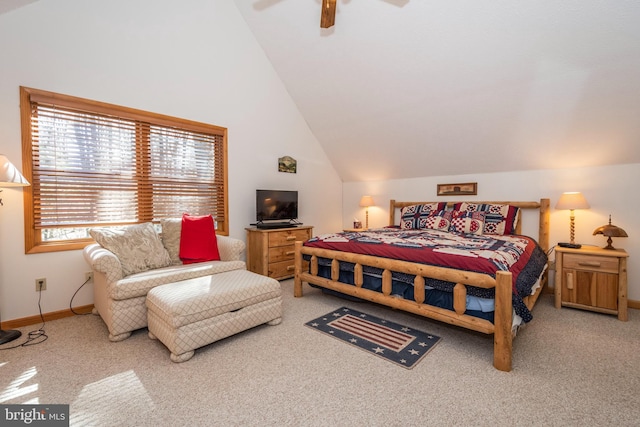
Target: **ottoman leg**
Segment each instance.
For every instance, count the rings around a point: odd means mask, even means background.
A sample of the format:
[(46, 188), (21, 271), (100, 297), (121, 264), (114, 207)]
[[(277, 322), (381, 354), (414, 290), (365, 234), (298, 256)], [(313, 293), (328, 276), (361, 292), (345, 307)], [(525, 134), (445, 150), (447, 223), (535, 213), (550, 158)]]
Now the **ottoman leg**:
[(269, 324), (267, 325), (274, 326), (280, 324), (282, 322), (282, 318), (280, 317), (275, 319), (274, 319), (266, 323)]
[(170, 358), (173, 362), (178, 363), (184, 362), (188, 360), (194, 355), (194, 351), (190, 351), (177, 355), (171, 352)]

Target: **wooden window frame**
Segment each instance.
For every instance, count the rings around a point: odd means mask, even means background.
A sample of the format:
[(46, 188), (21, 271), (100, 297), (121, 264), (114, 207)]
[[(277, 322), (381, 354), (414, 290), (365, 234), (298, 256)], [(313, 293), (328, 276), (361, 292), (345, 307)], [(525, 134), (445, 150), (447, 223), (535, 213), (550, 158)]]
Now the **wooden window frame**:
[[(222, 217), (216, 216), (217, 227), (216, 233), (222, 235), (229, 235), (228, 192), (228, 171), (227, 128), (173, 117), (131, 108), (20, 86), (20, 99), (23, 167), (23, 174), (28, 181), (33, 183), (34, 165), (34, 160), (32, 130), (32, 103), (36, 102), (57, 105), (66, 108), (70, 108), (95, 114), (103, 114), (125, 119), (138, 121), (156, 126), (167, 127), (181, 131), (194, 132), (203, 134), (216, 135), (218, 141), (221, 137), (220, 159), (216, 158), (216, 168), (222, 168), (221, 172), (216, 171), (216, 175), (222, 174), (222, 193), (216, 191), (216, 203), (224, 205), (217, 210), (222, 213)], [(36, 227), (34, 202), (36, 202), (32, 185), (24, 188), (24, 214), (25, 254), (52, 252), (81, 249), (94, 240), (88, 238), (69, 240), (43, 241), (41, 232)], [(149, 222), (148, 219), (139, 219), (139, 222)]]

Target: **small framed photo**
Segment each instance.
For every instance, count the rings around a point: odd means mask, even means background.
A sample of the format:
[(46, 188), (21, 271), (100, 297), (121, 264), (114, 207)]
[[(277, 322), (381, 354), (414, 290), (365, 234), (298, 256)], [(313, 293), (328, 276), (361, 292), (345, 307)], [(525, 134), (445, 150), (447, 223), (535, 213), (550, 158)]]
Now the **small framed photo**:
[(437, 196), (472, 195), (477, 195), (477, 183), (458, 183), (454, 184), (437, 184)]
[(297, 173), (297, 161), (293, 158), (289, 156), (284, 156), (278, 159), (278, 171), (280, 172), (291, 173)]

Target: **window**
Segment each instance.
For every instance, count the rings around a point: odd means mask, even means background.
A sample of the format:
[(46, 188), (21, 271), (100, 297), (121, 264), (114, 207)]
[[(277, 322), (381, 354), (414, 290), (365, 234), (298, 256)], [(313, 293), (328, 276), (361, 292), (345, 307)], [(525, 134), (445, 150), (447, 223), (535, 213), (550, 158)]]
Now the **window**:
[(118, 226), (146, 222), (157, 222), (163, 218), (180, 217), (186, 212), (195, 215), (212, 214), (216, 220), (218, 234), (228, 235), (228, 220), (226, 128), (161, 115), (50, 92), (21, 87), (21, 105), (23, 148), (23, 173), (32, 185), (25, 188), (25, 253), (35, 253), (83, 248), (91, 240), (87, 232), (90, 227)]

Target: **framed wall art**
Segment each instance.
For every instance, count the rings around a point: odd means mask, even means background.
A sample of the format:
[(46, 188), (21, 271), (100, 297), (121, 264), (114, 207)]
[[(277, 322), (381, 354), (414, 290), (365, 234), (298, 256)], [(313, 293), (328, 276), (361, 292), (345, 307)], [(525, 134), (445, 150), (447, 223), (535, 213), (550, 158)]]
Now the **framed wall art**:
[(477, 195), (477, 183), (456, 183), (454, 184), (437, 184), (437, 196), (462, 195)]
[(285, 156), (278, 159), (278, 172), (293, 173), (297, 173), (297, 161), (293, 158), (289, 156)]

